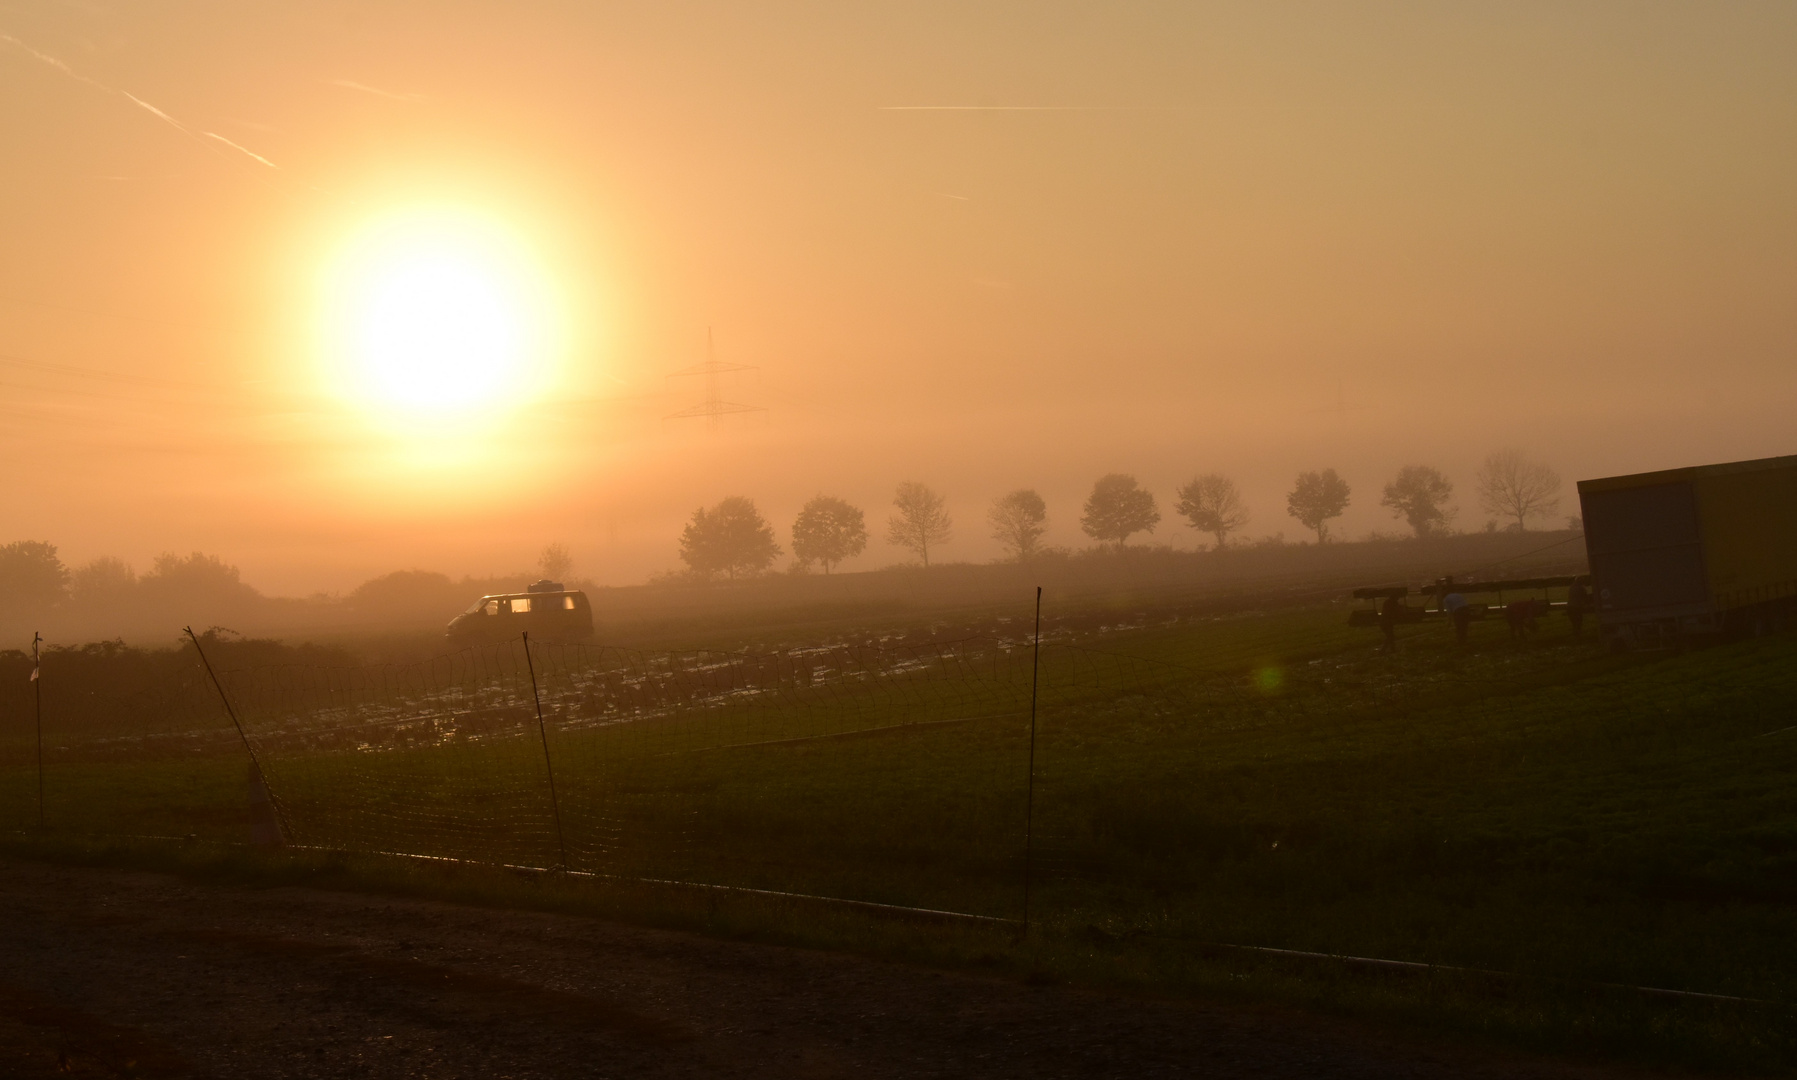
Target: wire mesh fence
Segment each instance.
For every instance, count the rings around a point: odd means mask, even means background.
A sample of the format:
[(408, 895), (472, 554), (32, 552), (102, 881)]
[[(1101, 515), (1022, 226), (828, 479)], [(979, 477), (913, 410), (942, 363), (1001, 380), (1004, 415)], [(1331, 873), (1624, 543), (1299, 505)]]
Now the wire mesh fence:
[[(883, 902), (944, 903), (950, 892), (900, 885), (905, 839), (883, 834), (916, 813), (881, 814), (881, 803), (914, 798), (910, 785), (923, 782), (948, 827), (939, 838), (908, 841), (937, 870), (960, 861), (973, 874), (1014, 860), (1020, 850), (1024, 772), (1019, 758), (1003, 748), (1024, 738), (1028, 689), (1020, 648), (990, 640), (967, 640), (923, 647), (814, 649), (770, 654), (642, 652), (599, 646), (515, 642), (467, 650), (423, 664), (367, 670), (293, 666), (228, 672), (220, 680), (268, 780), (287, 840), (304, 846), (392, 852), (832, 895)], [(893, 777), (856, 738), (956, 727), (958, 752), (932, 764), (930, 775)], [(883, 853), (877, 875), (868, 853)]]
[[(1279, 844), (1342, 852), (1329, 871), (1346, 881), (1390, 852), (1370, 847), (1413, 790), (1498, 775), (1574, 726), (1625, 749), (1649, 737), (1677, 742), (1681, 716), (1724, 717), (1728, 734), (1675, 757), (1682, 764), (1758, 753), (1745, 739), (1782, 726), (1796, 679), (1786, 650), (1751, 668), (1610, 671), (1531, 659), (1537, 652), (1493, 650), (1478, 661), (1379, 663), (1359, 654), (1215, 671), (1184, 662), (1178, 650), (1072, 642), (970, 637), (919, 644), (807, 647), (769, 652), (648, 652), (593, 645), (511, 641), (404, 665), (358, 666), (330, 656), (279, 664), (226, 655), (212, 685), (194, 644), (166, 654), (93, 647), (57, 652), (45, 666), (43, 769), (38, 771), (33, 686), (15, 660), (0, 660), (0, 827), (91, 834), (247, 839), (254, 823), (245, 766), (255, 756), (286, 844), (319, 849), (402, 854), (784, 892), (1012, 919), (1022, 914), (1026, 859), (1045, 914), (1146, 927), (1170, 920), (1202, 874), (1210, 933), (1231, 940), (1378, 953), (1372, 921), (1334, 926), (1274, 921)], [(1213, 901), (1233, 887), (1245, 899), (1229, 913)], [(1038, 745), (1030, 759), (1032, 700)]]
[(220, 663), (213, 683), (196, 641), (169, 655), (98, 646), (56, 652), (46, 681), (48, 721), (39, 769), (34, 684), (4, 677), (7, 723), (0, 741), (0, 822), (15, 830), (43, 824), (64, 832), (241, 840), (252, 830), (243, 767), (253, 757), (288, 845), (405, 854), (755, 888), (1011, 917), (1019, 904), (1030, 780), (1027, 755), (1033, 679), (1040, 670), (1043, 716), (1086, 697), (1149, 684), (1168, 673), (1149, 663), (1051, 645), (1040, 669), (1025, 641), (978, 637), (910, 646), (828, 646), (767, 653), (649, 652), (591, 645), (516, 641), (458, 651), (422, 663), (366, 667), (327, 663)]

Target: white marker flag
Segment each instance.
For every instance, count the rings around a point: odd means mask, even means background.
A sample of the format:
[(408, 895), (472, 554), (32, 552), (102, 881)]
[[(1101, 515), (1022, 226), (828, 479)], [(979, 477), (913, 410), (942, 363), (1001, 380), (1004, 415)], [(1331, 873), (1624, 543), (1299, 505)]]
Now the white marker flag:
[(33, 651), (33, 667), (30, 676), (30, 681), (35, 682), (39, 680), (40, 676), (39, 663), (39, 643), (42, 639), (34, 634)]

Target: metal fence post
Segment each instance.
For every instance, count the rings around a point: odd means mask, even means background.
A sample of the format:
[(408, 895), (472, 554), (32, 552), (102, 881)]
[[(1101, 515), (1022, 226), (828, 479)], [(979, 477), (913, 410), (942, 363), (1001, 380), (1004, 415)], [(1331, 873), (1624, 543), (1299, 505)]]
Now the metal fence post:
[(262, 784), (273, 812), (273, 823), (276, 834), (274, 841), (276, 845), (282, 843), (288, 832), (281, 803), (266, 782), (266, 774), (262, 768), (258, 757), (227, 694), (205, 654), (197, 636), (190, 626), (183, 628), (193, 643), (205, 669), (239, 735), (250, 758), (255, 778), (252, 782), (252, 798), (255, 784), (258, 780)]
[(555, 782), (538, 687), (536, 678), (527, 629), (522, 636), (533, 693), (533, 697), (543, 751), (560, 856), (559, 869), (568, 869), (567, 851)]
[(45, 794), (41, 694), (42, 687), (40, 650), (41, 634), (34, 630), (33, 653), (33, 666), (30, 677), (34, 691), (34, 708), (36, 735), (36, 761), (38, 786), (39, 831), (45, 830)]
[(1023, 882), (1023, 931), (1026, 935), (1029, 928), (1033, 842), (1033, 805), (1034, 759), (1036, 739), (1038, 687), (1039, 682), (1042, 590), (1039, 585), (1036, 590), (1030, 717), (1030, 727), (1026, 789), (1026, 827)]

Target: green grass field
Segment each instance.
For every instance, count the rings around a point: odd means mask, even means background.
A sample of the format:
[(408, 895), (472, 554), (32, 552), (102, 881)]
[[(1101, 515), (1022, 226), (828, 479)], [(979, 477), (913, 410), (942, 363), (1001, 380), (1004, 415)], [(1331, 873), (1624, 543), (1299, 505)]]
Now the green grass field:
[[(1347, 628), (1344, 607), (1328, 605), (1273, 614), (1174, 620), (1092, 632), (1045, 647), (1035, 751), (1032, 935), (884, 929), (784, 908), (724, 917), (708, 906), (701, 924), (817, 944), (887, 950), (948, 962), (1008, 964), (1082, 980), (1286, 1001), (1439, 1025), (1523, 1044), (1720, 1068), (1791, 1070), (1797, 1055), (1797, 638), (1786, 634), (1683, 653), (1613, 657), (1549, 619), (1538, 638), (1513, 643), (1492, 623), (1461, 648), (1443, 626), (1407, 627), (1395, 656), (1376, 652), (1377, 633)], [(614, 877), (682, 880), (1018, 918), (1022, 912), (1028, 736), (1028, 651), (988, 651), (972, 666), (916, 664), (884, 681), (729, 697), (629, 723), (580, 726), (570, 697), (550, 697), (550, 755), (557, 773), (560, 840), (533, 718), (520, 713), (480, 734), (354, 750), (263, 733), (264, 762), (295, 839), (324, 848), (405, 852), (547, 866), (559, 862)], [(45, 812), (51, 835), (165, 835), (238, 840), (247, 832), (244, 758), (216, 740), (201, 748), (52, 754)], [(23, 739), (7, 740), (0, 807), (15, 828), (30, 829), (37, 789)], [(1257, 946), (1442, 965), (1422, 973), (1219, 948)], [(1635, 986), (1753, 999), (1733, 1001), (1640, 993)]]

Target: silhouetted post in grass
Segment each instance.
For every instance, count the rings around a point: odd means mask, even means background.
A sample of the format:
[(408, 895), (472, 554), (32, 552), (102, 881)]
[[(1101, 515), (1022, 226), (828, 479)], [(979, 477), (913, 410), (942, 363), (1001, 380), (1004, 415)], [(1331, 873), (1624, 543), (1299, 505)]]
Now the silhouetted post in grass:
[(34, 711), (35, 717), (39, 823), (40, 830), (45, 829), (45, 796), (41, 707), (40, 648), (41, 634), (34, 630), (33, 655), (33, 666), (30, 678), (34, 688)]
[(534, 672), (534, 663), (531, 653), (528, 631), (523, 631), (522, 635), (527, 661), (527, 668), (531, 680), (536, 713), (544, 755), (553, 815), (557, 835), (560, 857), (558, 869), (568, 869), (568, 858), (558, 800), (538, 688)]
[(238, 733), (253, 766), (254, 775), (263, 784), (274, 815), (278, 844), (288, 833), (279, 802), (274, 796), (271, 788), (266, 785), (265, 773), (261, 768), (259, 759), (242, 726), (228, 695), (225, 691), (191, 626), (186, 626), (184, 630), (192, 641), (205, 669)]
[(1031, 868), (1033, 844), (1033, 782), (1040, 652), (1041, 587), (1037, 586), (1032, 667), (1032, 688), (1030, 718), (1030, 730), (1026, 787), (1026, 840), (1024, 856), (1023, 895), (1023, 930), (1026, 935), (1028, 930), (1031, 887)]

